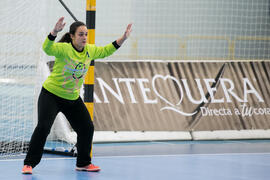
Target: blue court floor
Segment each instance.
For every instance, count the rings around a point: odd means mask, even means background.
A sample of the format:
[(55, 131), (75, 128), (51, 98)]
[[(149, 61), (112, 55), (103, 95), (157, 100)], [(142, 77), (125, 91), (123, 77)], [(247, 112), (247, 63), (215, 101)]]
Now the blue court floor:
[(0, 180), (87, 180), (176, 180), (270, 180), (270, 140), (254, 140), (252, 141), (179, 141), (157, 142), (123, 143), (94, 144), (94, 150), (93, 163), (100, 166), (102, 170), (99, 172), (78, 172), (74, 170), (76, 161), (75, 157), (69, 157), (56, 155), (44, 154), (42, 161), (33, 171), (33, 175), (22, 175), (21, 171), (24, 156), (16, 157), (12, 159), (0, 159)]

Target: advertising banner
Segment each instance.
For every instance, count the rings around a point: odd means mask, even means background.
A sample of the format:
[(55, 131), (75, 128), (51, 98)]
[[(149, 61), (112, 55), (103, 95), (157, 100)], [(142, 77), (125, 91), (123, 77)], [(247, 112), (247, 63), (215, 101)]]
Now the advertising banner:
[(106, 62), (97, 61), (95, 67), (95, 74), (94, 101), (95, 103), (94, 116), (95, 129), (105, 131), (197, 131), (230, 130), (270, 129), (270, 102), (269, 97), (270, 93), (269, 78), (270, 63), (265, 61), (257, 62), (205, 62), (157, 61), (123, 62)]

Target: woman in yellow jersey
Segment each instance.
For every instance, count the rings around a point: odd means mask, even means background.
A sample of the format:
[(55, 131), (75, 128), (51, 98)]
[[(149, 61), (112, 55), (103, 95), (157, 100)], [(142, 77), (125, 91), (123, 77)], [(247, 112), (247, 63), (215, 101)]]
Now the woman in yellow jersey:
[(131, 24), (128, 25), (125, 32), (122, 37), (111, 43), (103, 47), (98, 47), (92, 44), (87, 44), (87, 26), (82, 22), (77, 21), (71, 24), (69, 32), (64, 35), (58, 43), (54, 42), (58, 32), (59, 32), (65, 27), (64, 17), (61, 17), (51, 32), (45, 40), (43, 44), (43, 49), (48, 56), (55, 56), (55, 62), (52, 73), (49, 76), (44, 83), (38, 100), (38, 123), (31, 138), (28, 152), (24, 161), (24, 166), (21, 173), (28, 174), (32, 174), (32, 169), (40, 162), (42, 155), (44, 146), (52, 125), (57, 114), (61, 112), (65, 115), (74, 130), (77, 134), (77, 151), (78, 153), (76, 165), (76, 170), (91, 171), (99, 171), (100, 167), (96, 166), (91, 163), (90, 150), (91, 152), (94, 127), (87, 109), (79, 95), (82, 84), (86, 73), (92, 60), (109, 56), (117, 50), (129, 36), (131, 32)]

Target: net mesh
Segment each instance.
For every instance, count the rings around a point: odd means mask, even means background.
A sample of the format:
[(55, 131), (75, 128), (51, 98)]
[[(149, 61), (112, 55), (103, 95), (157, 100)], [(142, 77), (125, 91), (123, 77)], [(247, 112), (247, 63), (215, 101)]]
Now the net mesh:
[(165, 59), (172, 60), (177, 59), (186, 60), (214, 60), (255, 59), (269, 59), (269, 1), (265, 0), (236, 0), (223, 0), (219, 1), (213, 0), (207, 0), (203, 1), (197, 0), (190, 1), (182, 0), (164, 1), (160, 0), (148, 1), (139, 0), (135, 1), (129, 1), (121, 0), (108, 2), (104, 0), (97, 1), (97, 33), (96, 42), (106, 42), (110, 36), (112, 40), (118, 37), (123, 30), (125, 25), (130, 22), (134, 24), (132, 36), (122, 49), (120, 49), (118, 53), (110, 57), (110, 59)]
[[(0, 51), (0, 136), (0, 156), (8, 156), (24, 152), (27, 150), (31, 135), (37, 122), (37, 100), (43, 82), (49, 74), (49, 69), (46, 63), (53, 60), (53, 57), (49, 57), (42, 51), (42, 44), (44, 39), (51, 30), (57, 19), (61, 16), (65, 16), (67, 24), (73, 23), (72, 19), (58, 1), (49, 0), (47, 1), (36, 1), (32, 0), (18, 1), (12, 1), (4, 0), (0, 2), (0, 9), (1, 27), (0, 34), (1, 38)], [(48, 144), (51, 144), (51, 141), (61, 142), (61, 146), (67, 141), (67, 137), (71, 138), (67, 135), (58, 136), (54, 129), (48, 138)], [(74, 13), (85, 22), (85, 4), (76, 2)], [(68, 131), (60, 134), (72, 133), (72, 129)], [(60, 125), (64, 131), (67, 124), (63, 124), (66, 126)], [(75, 141), (68, 140), (72, 146)], [(66, 3), (72, 6), (72, 0)], [(56, 125), (61, 118), (57, 117)], [(68, 31), (66, 26), (64, 31)]]
[[(17, 2), (15, 9), (10, 1), (1, 1), (0, 6), (1, 28), (0, 32), (1, 36), (0, 55), (0, 102), (0, 155), (8, 155), (24, 151), (27, 146), (27, 140), (30, 137), (34, 123), (34, 103), (35, 99), (33, 95), (35, 90), (35, 83), (37, 78), (36, 73), (38, 59), (41, 59), (41, 53), (39, 43), (41, 43), (38, 36), (39, 27), (41, 23), (31, 18), (33, 16), (40, 16), (39, 7), (37, 4), (24, 1)], [(18, 22), (18, 17), (22, 18)], [(30, 6), (24, 6), (28, 4)]]

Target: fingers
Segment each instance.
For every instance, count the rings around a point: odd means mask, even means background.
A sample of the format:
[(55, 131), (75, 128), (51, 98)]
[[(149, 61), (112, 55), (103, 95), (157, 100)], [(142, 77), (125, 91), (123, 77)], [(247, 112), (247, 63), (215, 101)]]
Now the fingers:
[(57, 32), (61, 31), (64, 27), (66, 23), (62, 22), (64, 21), (64, 17), (63, 17), (59, 18), (59, 19), (56, 24), (55, 27), (55, 31)]
[(127, 30), (131, 30), (129, 31), (133, 30), (131, 29), (132, 27), (132, 23), (130, 23), (129, 25), (128, 23)]
[(61, 17), (56, 24), (61, 25), (62, 26), (66, 24), (64, 22), (63, 24), (64, 18), (64, 17)]
[(132, 23), (128, 24), (127, 28), (130, 29), (132, 27)]
[(62, 17), (60, 17), (58, 21), (63, 21), (64, 19), (63, 15)]
[(58, 32), (62, 31), (62, 30), (64, 27), (66, 23), (64, 23), (64, 17), (60, 17), (55, 25), (55, 26), (52, 32), (51, 31), (52, 35), (56, 36)]
[(132, 32), (132, 23), (130, 23), (130, 25), (129, 23), (127, 27), (124, 35), (125, 39), (129, 37), (131, 32)]
[(129, 37), (132, 30), (132, 23), (128, 24), (128, 25), (123, 35), (118, 39), (117, 39), (116, 43), (120, 46), (122, 45), (125, 40)]

